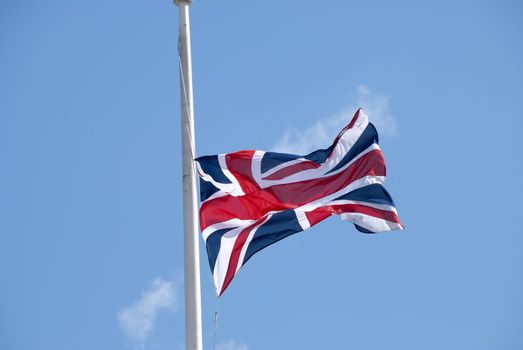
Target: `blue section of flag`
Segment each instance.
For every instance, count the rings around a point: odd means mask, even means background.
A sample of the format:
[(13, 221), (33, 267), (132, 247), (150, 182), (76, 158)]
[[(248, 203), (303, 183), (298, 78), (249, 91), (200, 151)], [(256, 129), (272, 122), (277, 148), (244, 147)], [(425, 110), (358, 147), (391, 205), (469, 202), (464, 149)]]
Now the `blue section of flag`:
[(213, 271), (216, 263), (216, 261), (221, 244), (221, 239), (223, 235), (235, 228), (227, 228), (225, 229), (217, 230), (208, 237), (206, 241), (206, 248), (208, 255), (208, 260), (210, 265), (211, 271)]
[(212, 177), (214, 181), (221, 183), (226, 184), (232, 183), (225, 175), (222, 170), (218, 158), (215, 154), (214, 156), (203, 156), (196, 159), (204, 173), (208, 174)]
[(275, 214), (257, 229), (252, 240), (249, 245), (244, 258), (243, 264), (249, 260), (255, 253), (276, 242), (290, 235), (294, 234), (303, 230), (298, 221), (296, 214), (293, 210), (286, 210)]
[(350, 200), (357, 201), (366, 202), (374, 204), (381, 204), (385, 205), (394, 206), (394, 203), (390, 195), (382, 184), (372, 184), (367, 186), (359, 188), (335, 199), (336, 200)]
[(327, 173), (331, 173), (336, 171), (342, 168), (346, 165), (362, 152), (373, 144), (375, 143), (378, 144), (378, 135), (375, 127), (371, 123), (370, 122), (357, 141), (338, 164)]
[(355, 228), (359, 231), (363, 233), (370, 234), (375, 234), (376, 232), (371, 231), (359, 225), (355, 224), (354, 223)]
[(277, 166), (296, 159), (300, 158), (302, 156), (283, 153), (270, 152), (266, 152), (263, 157), (261, 163), (261, 169), (262, 173), (266, 172), (273, 168)]
[(331, 153), (335, 146), (335, 144), (334, 144), (329, 147), (325, 149), (320, 149), (313, 152), (303, 157), (318, 164), (321, 164), (325, 162)]
[(215, 193), (219, 191), (220, 190), (216, 187), (210, 182), (205, 181), (200, 178), (200, 195), (201, 201), (205, 201), (206, 200)]

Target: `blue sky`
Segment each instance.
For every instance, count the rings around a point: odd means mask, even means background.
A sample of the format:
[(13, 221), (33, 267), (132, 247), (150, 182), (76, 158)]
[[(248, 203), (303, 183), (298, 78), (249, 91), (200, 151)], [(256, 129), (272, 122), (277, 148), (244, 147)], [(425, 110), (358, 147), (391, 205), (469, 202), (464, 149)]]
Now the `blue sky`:
[[(352, 225), (334, 217), (261, 252), (246, 265), (217, 303), (205, 255), (201, 265), (205, 348), (213, 348), (213, 313), (219, 305), (218, 350), (297, 349), (508, 349), (523, 349), (523, 240), (520, 220), (523, 161), (521, 154), (523, 82), (523, 8), (518, 1), (305, 1), (264, 2), (196, 0), (191, 9), (193, 45), (197, 154), (204, 155), (245, 149), (306, 148), (323, 141), (360, 104), (378, 125), (388, 169), (387, 187), (393, 196), (406, 231), (369, 236), (357, 232)], [(0, 350), (181, 349), (183, 344), (183, 279), (179, 99), (176, 43), (178, 10), (168, 1), (5, 1), (0, 2)]]

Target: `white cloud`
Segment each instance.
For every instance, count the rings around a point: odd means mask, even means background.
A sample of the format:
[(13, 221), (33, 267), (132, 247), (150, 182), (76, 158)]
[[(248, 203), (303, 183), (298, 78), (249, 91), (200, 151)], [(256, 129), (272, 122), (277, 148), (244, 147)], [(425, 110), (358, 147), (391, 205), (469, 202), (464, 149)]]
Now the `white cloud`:
[(163, 310), (175, 310), (177, 302), (177, 293), (172, 281), (165, 280), (161, 278), (155, 278), (152, 282), (148, 289), (144, 292), (139, 300), (132, 305), (122, 310), (118, 313), (118, 318), (120, 326), (129, 338), (135, 342), (138, 347), (143, 348), (146, 340), (154, 329), (155, 321), (159, 312)]
[(397, 135), (397, 125), (396, 120), (389, 110), (389, 100), (387, 96), (379, 93), (374, 93), (371, 89), (364, 85), (360, 85), (355, 100), (351, 103), (339, 114), (331, 117), (318, 120), (315, 124), (305, 129), (288, 128), (284, 134), (273, 148), (274, 151), (287, 153), (300, 154), (306, 154), (314, 150), (326, 147), (330, 145), (337, 134), (350, 120), (358, 108), (362, 107), (370, 120), (378, 130), (380, 137), (391, 137)]
[(233, 340), (229, 340), (229, 341), (221, 343), (216, 346), (216, 350), (248, 350), (248, 346), (244, 343), (240, 343)]
[(358, 96), (356, 102), (351, 108), (355, 110), (359, 107), (363, 108), (370, 120), (377, 128), (380, 136), (387, 137), (392, 137), (397, 135), (398, 131), (397, 123), (395, 118), (391, 113), (389, 109), (389, 98), (385, 95), (379, 93), (375, 93), (365, 85), (360, 85), (358, 88)]

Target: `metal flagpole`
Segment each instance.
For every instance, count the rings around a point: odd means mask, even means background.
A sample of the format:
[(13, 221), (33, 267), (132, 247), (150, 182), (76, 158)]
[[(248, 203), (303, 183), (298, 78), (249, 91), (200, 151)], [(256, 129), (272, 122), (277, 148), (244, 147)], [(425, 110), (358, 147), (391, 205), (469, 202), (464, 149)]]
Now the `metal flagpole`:
[(193, 94), (189, 11), (191, 0), (173, 0), (179, 8), (179, 40), (178, 44), (180, 77), (181, 103), (181, 121), (183, 177), (183, 214), (184, 236), (184, 274), (185, 296), (185, 334), (187, 350), (202, 350), (201, 300), (200, 281), (199, 248), (197, 217), (196, 183), (194, 159), (195, 155)]

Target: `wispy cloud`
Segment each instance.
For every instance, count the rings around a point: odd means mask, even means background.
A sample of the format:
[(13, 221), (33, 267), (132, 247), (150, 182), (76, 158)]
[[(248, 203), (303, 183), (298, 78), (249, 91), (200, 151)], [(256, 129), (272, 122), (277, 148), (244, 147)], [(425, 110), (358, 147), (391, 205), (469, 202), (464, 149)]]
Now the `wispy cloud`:
[(398, 130), (396, 118), (391, 113), (389, 109), (389, 97), (380, 93), (374, 93), (371, 89), (364, 85), (360, 85), (358, 88), (358, 92), (356, 102), (351, 108), (355, 110), (359, 107), (363, 108), (370, 120), (377, 128), (380, 136), (387, 137), (392, 137), (398, 135)]
[(248, 350), (248, 346), (244, 343), (237, 342), (233, 340), (229, 340), (229, 341), (221, 343), (216, 346), (216, 350)]
[(153, 280), (148, 289), (143, 292), (141, 298), (132, 305), (121, 310), (118, 314), (118, 318), (120, 326), (129, 338), (134, 342), (137, 347), (142, 348), (153, 330), (155, 325), (155, 321), (159, 312), (163, 310), (175, 310), (178, 302), (178, 298), (176, 289), (172, 281), (167, 281), (161, 278), (157, 278)]
[(318, 120), (311, 126), (304, 129), (288, 128), (273, 148), (274, 151), (298, 154), (305, 154), (317, 149), (324, 148), (331, 144), (332, 141), (337, 134), (350, 120), (358, 108), (362, 107), (368, 117), (378, 130), (380, 137), (391, 137), (397, 135), (398, 130), (396, 120), (389, 110), (389, 98), (385, 95), (379, 93), (375, 93), (368, 87), (364, 85), (360, 85), (355, 98), (353, 102), (348, 104), (339, 114), (326, 118)]

